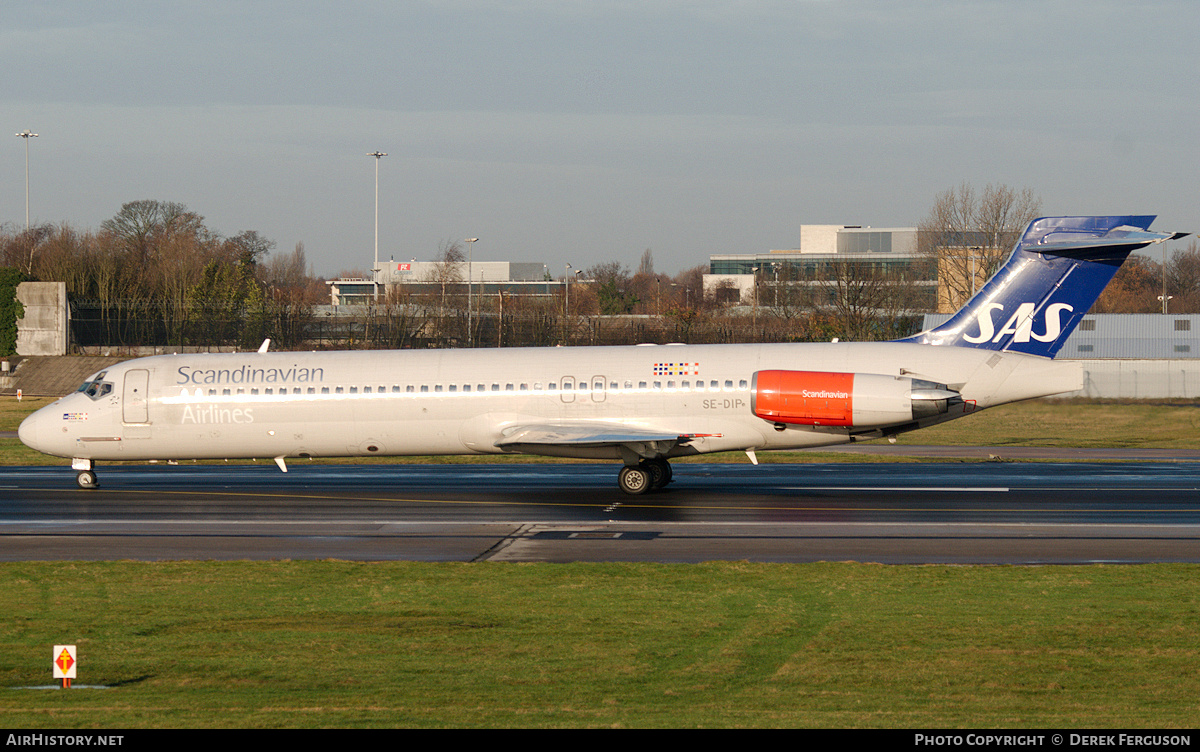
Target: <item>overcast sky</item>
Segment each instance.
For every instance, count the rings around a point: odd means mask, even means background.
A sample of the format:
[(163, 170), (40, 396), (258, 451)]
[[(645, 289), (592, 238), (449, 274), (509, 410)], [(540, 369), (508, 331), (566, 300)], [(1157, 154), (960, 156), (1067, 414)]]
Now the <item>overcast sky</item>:
[(800, 224), (916, 225), (938, 193), (962, 182), (1030, 187), (1043, 198), (1045, 214), (1158, 213), (1155, 229), (1200, 231), (1196, 184), (1200, 153), (1200, 2), (1119, 0), (954, 2), (803, 0), (431, 0), (427, 2), (180, 1), (114, 2), (9, 3), (0, 26), (0, 110), (10, 135), (0, 154), (0, 222), (24, 224), (24, 142), (10, 134), (30, 128), (32, 220), (95, 229), (128, 201), (151, 199), (184, 203), (222, 235), (257, 229), (286, 252), (302, 241), (318, 275), (371, 267), (376, 161), (366, 154), (380, 149), (380, 257), (427, 260), (447, 241), (476, 236), (475, 259), (546, 262), (555, 274), (614, 259), (635, 268), (644, 249), (652, 249), (658, 270), (671, 273), (706, 262), (709, 255), (796, 247)]

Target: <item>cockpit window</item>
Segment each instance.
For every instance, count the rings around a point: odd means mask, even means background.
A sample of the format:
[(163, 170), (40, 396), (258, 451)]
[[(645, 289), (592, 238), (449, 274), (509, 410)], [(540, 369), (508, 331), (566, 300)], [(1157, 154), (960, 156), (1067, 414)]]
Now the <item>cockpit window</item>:
[(85, 393), (86, 395), (95, 400), (107, 395), (113, 391), (113, 385), (109, 382), (103, 380), (107, 372), (100, 372), (94, 377), (80, 386), (77, 391)]

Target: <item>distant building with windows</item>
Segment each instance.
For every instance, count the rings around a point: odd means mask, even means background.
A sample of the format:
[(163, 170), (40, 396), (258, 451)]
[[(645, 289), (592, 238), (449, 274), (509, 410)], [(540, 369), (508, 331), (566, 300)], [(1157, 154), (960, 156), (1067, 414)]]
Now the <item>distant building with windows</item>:
[(335, 307), (343, 305), (366, 305), (372, 302), (376, 297), (377, 289), (382, 297), (382, 288), (377, 288), (374, 281), (368, 278), (339, 278), (325, 282), (330, 286), (331, 298), (331, 305)]
[(381, 263), (376, 275), (377, 282), (384, 285), (415, 284), (438, 284), (444, 278), (451, 278), (466, 284), (470, 275), (470, 281), (476, 284), (500, 284), (510, 282), (544, 282), (550, 274), (546, 264), (538, 262), (483, 261), (449, 263), (412, 261), (402, 262), (392, 260)]
[(801, 225), (799, 246), (793, 249), (746, 254), (719, 254), (710, 256), (710, 272), (704, 275), (705, 293), (716, 297), (719, 302), (739, 302), (745, 304), (771, 305), (772, 299), (766, 291), (793, 284), (815, 287), (826, 285), (839, 274), (853, 275), (860, 271), (885, 272), (914, 286), (923, 302), (928, 297), (928, 309), (933, 310), (936, 303), (937, 278), (935, 268), (918, 249), (918, 230), (914, 227), (882, 228), (840, 225)]
[(381, 262), (373, 278), (342, 278), (329, 281), (332, 305), (367, 305), (377, 298), (384, 299), (396, 292), (427, 294), (439, 291), (446, 285), (465, 286), (470, 276), (473, 294), (494, 295), (498, 293), (528, 295), (553, 295), (564, 284), (563, 280), (552, 280), (547, 264), (536, 262), (485, 261), (448, 263), (417, 260), (404, 262), (392, 261)]

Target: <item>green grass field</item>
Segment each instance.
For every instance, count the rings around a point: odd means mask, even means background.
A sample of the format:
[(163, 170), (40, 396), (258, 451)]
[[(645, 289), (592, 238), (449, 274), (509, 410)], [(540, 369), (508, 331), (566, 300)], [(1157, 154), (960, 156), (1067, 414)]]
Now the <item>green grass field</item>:
[(1200, 714), (1200, 566), (1048, 567), (887, 567), (849, 564), (543, 565), (305, 562), (0, 564), (0, 683), (7, 688), (50, 684), (51, 645), (62, 641), (79, 645), (79, 684), (111, 687), (65, 691), (14, 689), (0, 693), (0, 725), (15, 728), (144, 727), (951, 727), (1161, 728), (1194, 726)]

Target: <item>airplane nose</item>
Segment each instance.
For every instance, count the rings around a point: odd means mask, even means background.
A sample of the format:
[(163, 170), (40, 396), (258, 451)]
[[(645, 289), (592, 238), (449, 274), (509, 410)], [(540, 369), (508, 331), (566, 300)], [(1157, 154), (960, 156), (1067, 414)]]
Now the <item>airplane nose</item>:
[(32, 449), (40, 451), (38, 443), (38, 429), (37, 427), (40, 410), (25, 418), (19, 426), (18, 431), (18, 437), (21, 442)]

